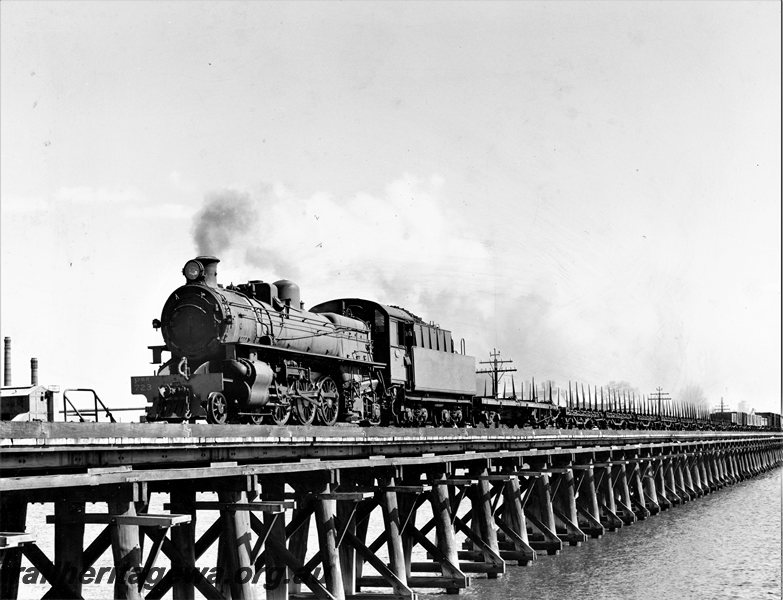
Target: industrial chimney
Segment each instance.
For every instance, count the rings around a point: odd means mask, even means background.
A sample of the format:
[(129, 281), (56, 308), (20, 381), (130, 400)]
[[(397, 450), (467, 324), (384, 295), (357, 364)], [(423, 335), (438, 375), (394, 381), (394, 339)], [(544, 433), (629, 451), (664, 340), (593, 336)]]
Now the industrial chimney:
[(30, 364), (31, 368), (31, 386), (38, 386), (38, 358), (31, 358)]
[(3, 386), (12, 386), (11, 369), (11, 337), (4, 337), (4, 381)]

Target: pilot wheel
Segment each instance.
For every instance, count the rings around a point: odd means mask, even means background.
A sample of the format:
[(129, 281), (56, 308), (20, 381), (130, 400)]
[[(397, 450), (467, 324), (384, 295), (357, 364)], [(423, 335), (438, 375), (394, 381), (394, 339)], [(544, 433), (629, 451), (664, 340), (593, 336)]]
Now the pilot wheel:
[(206, 412), (206, 418), (208, 423), (215, 424), (225, 424), (228, 419), (228, 404), (224, 395), (218, 392), (214, 392), (209, 394), (207, 401)]

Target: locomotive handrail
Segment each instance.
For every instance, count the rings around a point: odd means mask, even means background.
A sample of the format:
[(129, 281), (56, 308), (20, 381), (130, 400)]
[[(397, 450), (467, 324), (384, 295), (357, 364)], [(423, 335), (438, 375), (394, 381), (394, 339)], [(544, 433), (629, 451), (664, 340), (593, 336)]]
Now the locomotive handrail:
[[(101, 407), (111, 423), (115, 423), (117, 422), (113, 416), (111, 410), (106, 407), (99, 397), (96, 391), (90, 388), (70, 388), (63, 391), (63, 409), (61, 412), (66, 416), (69, 414), (76, 414), (79, 418), (81, 422), (86, 422), (84, 417), (67, 396), (68, 392), (87, 392), (92, 393), (94, 401), (93, 416), (97, 423), (99, 418), (98, 405)], [(72, 410), (70, 412), (66, 407), (66, 403), (71, 406)]]
[(226, 344), (229, 345), (238, 345), (249, 348), (272, 351), (283, 354), (295, 355), (311, 357), (321, 359), (326, 359), (332, 361), (348, 363), (374, 367), (384, 367), (386, 363), (360, 360), (342, 356), (321, 354), (293, 349), (283, 348), (265, 344), (256, 344), (244, 342), (240, 344)]

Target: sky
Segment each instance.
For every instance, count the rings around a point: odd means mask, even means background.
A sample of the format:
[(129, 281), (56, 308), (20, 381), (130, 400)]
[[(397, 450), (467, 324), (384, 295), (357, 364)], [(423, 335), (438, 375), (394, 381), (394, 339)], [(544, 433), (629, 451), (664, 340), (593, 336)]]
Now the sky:
[(307, 307), (335, 297), (364, 297), (404, 307), (465, 339), (468, 352), (483, 361), (494, 347), (514, 363), (516, 381), (577, 381), (598, 386), (620, 381), (646, 395), (660, 386), (674, 397), (781, 412), (781, 8), (778, 2), (287, 2), (4, 2), (0, 4), (0, 329), (13, 339), (14, 383), (27, 383), (30, 356), (39, 357), (42, 384), (95, 388), (110, 407), (141, 406), (143, 398), (130, 396), (130, 376), (154, 373), (147, 346), (162, 342), (151, 326), (169, 293), (183, 282), (181, 267), (191, 257), (207, 251), (221, 258), (217, 276), (223, 283), (286, 278), (297, 281)]

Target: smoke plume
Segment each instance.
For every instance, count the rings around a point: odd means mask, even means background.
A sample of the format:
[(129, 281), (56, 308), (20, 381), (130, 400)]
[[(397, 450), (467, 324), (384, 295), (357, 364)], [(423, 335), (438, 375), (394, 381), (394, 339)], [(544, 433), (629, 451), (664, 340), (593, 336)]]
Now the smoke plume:
[(256, 204), (251, 198), (249, 193), (232, 190), (222, 190), (209, 193), (205, 199), (204, 207), (195, 216), (193, 228), (193, 235), (199, 254), (206, 255), (216, 255), (221, 254), (232, 247), (237, 241), (256, 229), (258, 222), (258, 215), (256, 209)]
[[(613, 267), (612, 258), (573, 242), (554, 218), (516, 238), (496, 236), (486, 215), (459, 210), (449, 204), (442, 179), (423, 180), (405, 175), (378, 193), (358, 193), (343, 198), (322, 192), (302, 197), (279, 185), (247, 190), (221, 190), (209, 194), (193, 223), (193, 236), (199, 252), (220, 257), (222, 281), (295, 279), (307, 306), (338, 297), (361, 297), (404, 307), (452, 332), (457, 346), (464, 337), (468, 352), (483, 361), (494, 347), (515, 362), (517, 383), (551, 379), (565, 386), (569, 380), (594, 385), (613, 380), (627, 380), (643, 392), (659, 385), (672, 390), (682, 385), (685, 349), (683, 325), (674, 318), (678, 298), (669, 291), (664, 295), (639, 286), (624, 288), (613, 271), (597, 273), (593, 264), (603, 261)], [(523, 212), (513, 215), (521, 223), (529, 216)]]
[(226, 189), (207, 194), (204, 205), (194, 218), (193, 231), (194, 241), (200, 254), (232, 258), (237, 262), (236, 266), (248, 266), (255, 270), (261, 269), (275, 271), (286, 277), (299, 277), (299, 271), (294, 264), (285, 259), (284, 244), (271, 241), (278, 238), (272, 233), (279, 229), (286, 230), (287, 220), (277, 220), (263, 219), (263, 215), (275, 212), (276, 198), (271, 186), (264, 186), (253, 195), (249, 192)]
[(709, 408), (709, 403), (701, 386), (697, 384), (688, 384), (683, 387), (676, 393), (675, 400), (682, 403), (703, 408)]

